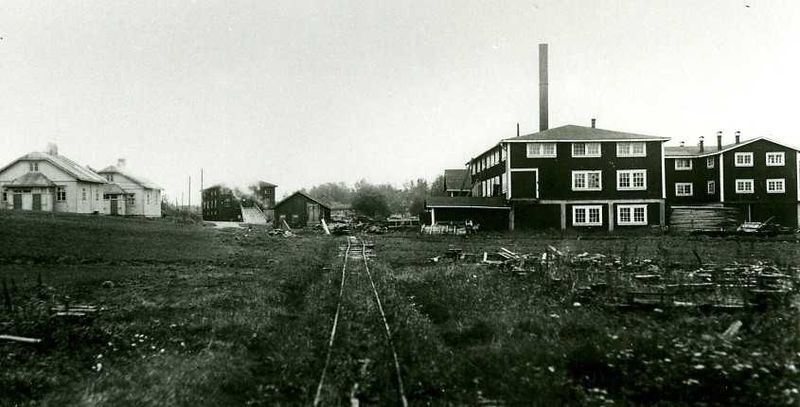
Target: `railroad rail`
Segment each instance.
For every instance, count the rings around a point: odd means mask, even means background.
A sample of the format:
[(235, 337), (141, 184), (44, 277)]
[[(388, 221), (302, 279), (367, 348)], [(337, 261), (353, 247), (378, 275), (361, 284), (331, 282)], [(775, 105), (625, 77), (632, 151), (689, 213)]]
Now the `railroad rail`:
[(344, 252), (339, 291), (336, 308), (329, 338), (325, 361), (316, 392), (313, 405), (318, 407), (322, 401), (322, 390), (324, 386), (327, 373), (330, 367), (342, 306), (345, 293), (345, 283), (348, 261), (359, 254), (363, 262), (365, 273), (369, 281), (373, 296), (378, 309), (385, 336), (386, 345), (391, 352), (396, 379), (399, 402), (403, 407), (407, 407), (408, 403), (404, 388), (399, 359), (392, 338), (392, 332), (387, 319), (380, 296), (369, 267), (367, 244), (362, 238), (348, 237)]

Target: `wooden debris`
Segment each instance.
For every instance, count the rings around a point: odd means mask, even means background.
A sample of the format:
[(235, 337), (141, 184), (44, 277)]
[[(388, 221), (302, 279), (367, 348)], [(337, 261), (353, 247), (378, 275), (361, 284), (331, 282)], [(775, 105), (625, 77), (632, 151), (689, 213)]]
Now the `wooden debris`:
[(736, 320), (721, 334), (721, 337), (726, 340), (730, 340), (734, 338), (742, 326), (743, 325), (741, 321), (740, 320)]
[(2, 334), (4, 335), (0, 335), (0, 340), (5, 340), (23, 343), (33, 344), (37, 344), (41, 342), (42, 340), (38, 338), (34, 338), (24, 337), (12, 335), (8, 335)]

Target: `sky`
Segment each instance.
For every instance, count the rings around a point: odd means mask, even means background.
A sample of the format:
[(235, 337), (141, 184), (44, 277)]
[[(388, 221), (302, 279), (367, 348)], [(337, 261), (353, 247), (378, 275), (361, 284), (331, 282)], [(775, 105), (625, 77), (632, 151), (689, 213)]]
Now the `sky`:
[(463, 168), (466, 161), (504, 138), (515, 136), (518, 122), (524, 135), (538, 130), (538, 43), (549, 43), (549, 126), (588, 125), (594, 116), (600, 128), (670, 137), (670, 144), (695, 143), (700, 135), (711, 141), (719, 129), (730, 142), (736, 129), (746, 138), (764, 136), (796, 147), (800, 81), (800, 4), (795, 0), (622, 1), (618, 0), (499, 1), (477, 0), (384, 0), (54, 1), (3, 0), (0, 4), (0, 165), (56, 142), (62, 155), (98, 169), (125, 157), (128, 169), (161, 185), (169, 199), (190, 199), (198, 204), (202, 167), (205, 187), (215, 183), (242, 185), (261, 179), (278, 185), (278, 197), (321, 183), (366, 181), (398, 185), (417, 177), (432, 180), (446, 168)]

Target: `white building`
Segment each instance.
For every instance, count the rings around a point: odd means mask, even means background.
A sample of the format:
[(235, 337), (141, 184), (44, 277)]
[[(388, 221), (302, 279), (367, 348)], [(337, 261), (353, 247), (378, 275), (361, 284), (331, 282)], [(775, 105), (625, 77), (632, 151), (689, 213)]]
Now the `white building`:
[(102, 211), (102, 197), (106, 184), (105, 179), (92, 171), (59, 154), (55, 145), (51, 145), (46, 152), (33, 152), (18, 158), (0, 169), (0, 190), (2, 194), (0, 208), (24, 210), (80, 213), (98, 213)]
[(129, 172), (126, 167), (125, 159), (119, 159), (117, 165), (111, 165), (97, 172), (108, 182), (108, 187), (104, 195), (102, 213), (113, 215), (127, 215), (151, 217), (161, 217), (161, 187), (144, 178)]

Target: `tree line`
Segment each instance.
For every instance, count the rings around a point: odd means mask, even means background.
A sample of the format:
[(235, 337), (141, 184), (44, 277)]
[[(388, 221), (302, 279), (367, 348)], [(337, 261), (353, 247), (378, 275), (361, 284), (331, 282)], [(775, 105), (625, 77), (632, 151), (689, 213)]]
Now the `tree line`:
[(381, 184), (371, 184), (365, 180), (361, 180), (350, 186), (342, 182), (331, 182), (301, 189), (305, 193), (334, 207), (341, 205), (349, 205), (358, 214), (374, 218), (384, 218), (392, 214), (409, 214), (413, 216), (420, 214), (424, 209), (424, 200), (430, 196), (444, 196), (444, 176), (440, 175), (431, 183), (422, 178), (407, 181), (399, 188), (387, 183)]

